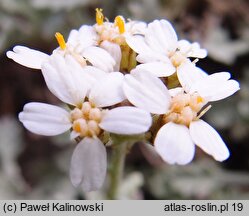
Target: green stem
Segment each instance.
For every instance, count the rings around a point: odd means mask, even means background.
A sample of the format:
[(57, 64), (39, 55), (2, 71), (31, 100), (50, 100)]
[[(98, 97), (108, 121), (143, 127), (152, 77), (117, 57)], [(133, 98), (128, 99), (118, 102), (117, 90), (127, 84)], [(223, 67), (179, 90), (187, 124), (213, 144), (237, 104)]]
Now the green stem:
[(124, 167), (125, 159), (127, 151), (128, 143), (130, 142), (124, 141), (115, 145), (115, 148), (113, 149), (111, 161), (111, 165), (109, 171), (110, 182), (109, 183), (109, 189), (107, 193), (108, 199), (117, 199), (118, 197), (118, 192), (120, 184), (122, 180)]

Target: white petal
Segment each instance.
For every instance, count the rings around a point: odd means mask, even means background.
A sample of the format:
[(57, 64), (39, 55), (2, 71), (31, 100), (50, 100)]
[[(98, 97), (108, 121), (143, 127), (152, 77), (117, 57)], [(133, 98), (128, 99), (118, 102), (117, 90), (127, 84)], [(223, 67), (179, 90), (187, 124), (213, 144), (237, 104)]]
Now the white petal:
[(89, 88), (89, 84), (86, 77), (84, 76), (83, 69), (74, 58), (69, 55), (68, 54), (65, 58), (59, 54), (54, 53), (49, 59), (50, 60), (42, 65), (42, 72), (47, 85), (50, 91), (61, 100), (66, 103), (73, 105), (77, 105), (83, 101), (86, 95)]
[(186, 92), (189, 92), (191, 88), (193, 85), (194, 84), (202, 80), (203, 80), (203, 78), (207, 77), (206, 73), (197, 67), (192, 63), (190, 61), (186, 61), (179, 66), (177, 70), (177, 75), (180, 83)]
[(139, 35), (135, 35), (135, 36), (126, 37), (126, 41), (130, 48), (131, 47), (136, 53), (140, 54), (141, 53), (150, 53), (152, 51), (149, 47), (145, 42), (144, 36)]
[(215, 101), (220, 100), (229, 96), (233, 94), (240, 89), (239, 84), (237, 81), (233, 80), (227, 80), (230, 78), (230, 74), (226, 72), (219, 72), (221, 73), (216, 73), (211, 75), (195, 83), (191, 86), (190, 92), (198, 92), (202, 97), (206, 98), (210, 101)]
[(162, 54), (158, 52), (152, 50), (146, 43), (144, 37), (140, 35), (135, 35), (137, 36), (127, 37), (126, 40), (127, 44), (137, 53), (138, 53), (137, 60), (138, 62), (145, 63), (156, 61), (169, 62), (169, 60), (165, 53)]
[(108, 73), (95, 67), (91, 66), (85, 66), (84, 68), (83, 66), (82, 72), (89, 85), (89, 86), (93, 87), (96, 82), (103, 78), (107, 75), (108, 75)]
[(68, 112), (63, 109), (59, 107), (43, 103), (39, 103), (33, 102), (34, 103), (29, 103), (25, 105), (23, 110), (19, 115), (19, 119), (24, 125), (27, 129), (34, 133), (47, 136), (51, 136), (60, 134), (70, 129), (71, 125), (69, 114)]
[(84, 25), (82, 26), (81, 26), (79, 30), (74, 30), (76, 29), (71, 30), (67, 42), (67, 46), (72, 47), (74, 51), (79, 53), (83, 52), (84, 49), (90, 46), (94, 46), (97, 45), (97, 35), (93, 27), (92, 26)]
[(16, 62), (24, 66), (35, 69), (41, 69), (41, 64), (50, 56), (42, 52), (23, 46), (15, 46), (13, 49), (13, 51), (8, 51), (6, 54), (8, 58), (12, 59)]
[(96, 41), (97, 41), (98, 36), (94, 28), (93, 27), (93, 26), (86, 25), (82, 25), (79, 30), (79, 37), (80, 45), (85, 48), (90, 46), (97, 45)]
[(170, 103), (170, 96), (168, 91), (166, 87), (160, 79), (152, 75), (146, 71), (142, 71), (137, 68), (131, 72), (131, 75), (126, 75), (125, 78), (124, 86), (123, 86), (125, 94), (128, 99), (132, 104), (149, 112), (157, 114), (162, 114), (166, 113)]
[(170, 61), (168, 57), (168, 56), (165, 55), (154, 51), (150, 51), (152, 52), (140, 53), (136, 58), (136, 60), (141, 63), (147, 63), (157, 61), (166, 62), (164, 63), (169, 63)]
[(226, 81), (230, 79), (231, 78), (231, 74), (228, 72), (217, 72), (219, 73), (214, 73), (208, 76), (208, 80), (209, 79), (217, 81), (215, 80), (221, 80)]
[(219, 86), (219, 87), (216, 92), (215, 95), (212, 96), (209, 101), (217, 101), (228, 97), (232, 95), (240, 89), (240, 86), (238, 82), (234, 80), (229, 80), (223, 85)]
[(147, 27), (147, 23), (140, 21), (136, 21), (136, 20), (134, 21), (130, 21), (125, 24), (126, 32), (125, 30), (125, 34), (124, 32), (125, 37), (132, 35), (143, 35), (145, 32)]
[(150, 127), (152, 123), (152, 119), (149, 113), (145, 111), (135, 107), (128, 106), (125, 106), (121, 107), (115, 108), (111, 110), (108, 110), (101, 121), (101, 123), (99, 124), (101, 128), (107, 131), (118, 134), (128, 134), (126, 135), (134, 134), (138, 134), (146, 132)]
[(171, 122), (166, 124), (158, 131), (154, 143), (156, 151), (157, 151), (164, 161), (165, 161), (171, 164), (177, 164), (184, 165), (192, 161), (193, 157), (194, 157), (195, 147), (192, 141), (190, 136), (189, 129), (184, 125), (176, 124)]
[(106, 40), (101, 43), (100, 47), (104, 49), (112, 56), (116, 63), (114, 67), (114, 71), (119, 71), (121, 59), (122, 54), (121, 51), (120, 46), (118, 44), (110, 42)]
[(195, 42), (191, 44), (191, 48), (192, 48), (190, 53), (189, 53), (188, 57), (204, 58), (207, 56), (207, 50), (205, 49), (200, 48), (200, 47), (199, 43)]
[(203, 49), (201, 49), (199, 43), (196, 42), (191, 44), (191, 43), (186, 40), (181, 40), (177, 42), (178, 46), (179, 49), (181, 53), (182, 53), (188, 57), (205, 58), (207, 55), (207, 50)]
[(189, 50), (190, 52), (191, 46), (191, 45), (189, 41), (185, 40), (180, 40), (178, 41), (177, 42), (177, 47), (180, 51), (182, 54), (187, 54), (188, 52)]
[(106, 150), (102, 142), (97, 138), (90, 138), (86, 137), (77, 145), (73, 153), (71, 161), (70, 172), (70, 177), (72, 184), (77, 188), (80, 184), (86, 193), (87, 192), (97, 190), (101, 187), (105, 179), (107, 166), (107, 159)]
[(79, 31), (78, 31), (74, 29), (70, 31), (68, 38), (67, 43), (72, 45), (75, 46), (76, 46), (79, 41)]
[(203, 79), (200, 79), (195, 82), (193, 82), (191, 87), (190, 89), (190, 93), (197, 92), (198, 92), (204, 96), (205, 95), (210, 95), (208, 96), (215, 94), (216, 90), (222, 85), (226, 84), (227, 80), (229, 80), (230, 76), (231, 76), (230, 73), (226, 72), (221, 72), (219, 73), (214, 73), (214, 74), (203, 77)]
[(229, 151), (220, 136), (216, 131), (215, 129), (205, 122), (201, 120), (197, 120), (199, 121), (195, 121), (190, 124), (190, 133), (193, 140), (196, 145), (198, 146), (208, 154), (212, 155), (217, 161), (222, 161), (226, 160), (229, 156)]
[(108, 74), (101, 79), (100, 78), (91, 89), (90, 92), (89, 96), (89, 100), (98, 107), (102, 107), (111, 106), (121, 102), (126, 98), (123, 92), (122, 86), (123, 84), (124, 79), (124, 75), (118, 72), (113, 72)]
[(81, 53), (93, 66), (94, 66), (104, 71), (109, 72), (113, 71), (113, 68), (115, 64), (115, 62), (111, 55), (105, 50), (101, 48), (92, 46), (87, 48)]
[(145, 35), (145, 39), (152, 50), (167, 54), (169, 54), (167, 52), (176, 50), (177, 40), (177, 36), (175, 31), (171, 24), (168, 21), (164, 20), (156, 20), (151, 23), (148, 24), (148, 30)]
[(145, 70), (149, 72), (153, 75), (157, 77), (166, 77), (172, 75), (176, 70), (176, 69), (170, 62), (166, 63), (160, 62), (150, 62), (152, 63), (147, 63), (138, 65), (137, 68), (139, 68)]
[(180, 87), (178, 87), (176, 88), (170, 89), (169, 92), (171, 97), (175, 97), (176, 95), (184, 93), (184, 89)]

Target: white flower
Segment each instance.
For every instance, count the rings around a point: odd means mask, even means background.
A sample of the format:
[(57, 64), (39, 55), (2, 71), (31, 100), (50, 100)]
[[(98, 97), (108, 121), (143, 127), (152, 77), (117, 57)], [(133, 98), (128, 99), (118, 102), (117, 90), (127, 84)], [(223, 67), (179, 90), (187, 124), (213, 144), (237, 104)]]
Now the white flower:
[(42, 68), (41, 67), (42, 62), (43, 62), (50, 56), (46, 54), (37, 50), (31, 49), (27, 47), (18, 45), (13, 48), (13, 51), (7, 51), (6, 55), (7, 55), (8, 58), (12, 59), (16, 62), (20, 64), (29, 68), (38, 69)]
[(116, 16), (114, 22), (104, 21), (104, 16), (101, 9), (96, 8), (96, 23), (94, 27), (98, 36), (97, 42), (99, 46), (103, 48), (108, 51), (115, 60), (116, 62), (114, 69), (115, 71), (119, 71), (120, 64), (122, 56), (122, 48), (121, 46), (125, 47), (126, 46), (128, 47), (126, 43), (126, 38), (137, 34), (144, 34), (144, 32), (146, 28), (146, 23), (139, 21), (131, 21), (125, 22), (125, 19), (121, 16)]
[[(42, 65), (42, 73), (48, 88), (55, 96), (65, 103), (73, 105), (79, 103), (77, 102), (83, 99), (88, 92), (88, 89), (99, 79), (103, 78), (107, 73), (97, 68), (90, 66), (81, 67), (78, 63), (73, 57), (69, 55), (64, 57), (57, 53), (53, 53)], [(66, 91), (61, 89), (68, 89)]]
[(137, 60), (138, 62), (145, 63), (138, 66), (146, 71), (148, 71), (159, 77), (166, 77), (171, 75), (177, 71), (179, 66), (186, 61), (190, 57), (198, 58), (202, 58), (206, 57), (207, 53), (206, 49), (201, 49), (199, 44), (197, 42), (191, 43), (185, 40), (178, 40), (175, 30), (169, 22), (165, 20), (155, 20), (149, 24), (144, 36), (136, 35), (131, 37), (127, 37), (126, 41), (130, 47), (138, 53)]
[[(54, 53), (58, 53), (64, 56), (70, 55), (74, 57), (78, 62), (82, 66), (86, 66), (88, 61), (94, 66), (107, 72), (113, 71), (113, 68), (115, 64), (114, 60), (108, 52), (103, 49), (96, 46), (96, 38), (97, 36), (95, 31), (92, 26), (84, 25), (78, 30), (72, 30), (69, 35), (67, 43), (65, 41), (63, 37), (59, 32), (55, 34), (57, 40), (60, 46), (52, 52)], [(12, 59), (18, 63), (27, 67), (35, 69), (41, 69), (42, 64), (49, 58), (49, 55), (44, 53), (37, 50), (31, 49), (27, 47), (18, 45), (13, 48), (13, 51), (9, 51), (6, 53), (8, 57)]]
[(129, 101), (136, 106), (152, 113), (160, 115), (160, 118), (162, 126), (159, 130), (155, 138), (154, 143), (155, 149), (164, 160), (171, 164), (187, 164), (193, 159), (195, 150), (194, 143), (208, 154), (212, 155), (217, 161), (223, 161), (229, 157), (229, 151), (219, 135), (211, 126), (199, 118), (211, 107), (202, 108), (209, 102), (219, 100), (227, 97), (239, 90), (239, 84), (234, 80), (229, 80), (230, 74), (226, 72), (216, 73), (209, 76), (202, 71), (190, 62), (179, 67), (179, 80), (183, 88), (177, 88), (168, 91), (166, 87), (161, 80), (149, 73), (146, 73), (140, 68), (133, 70), (130, 75), (125, 75), (124, 91)]
[[(29, 103), (25, 105), (23, 110), (19, 115), (19, 119), (27, 129), (36, 134), (51, 136), (60, 134), (71, 129), (71, 139), (78, 137), (82, 139), (78, 144), (73, 153), (71, 162), (70, 177), (73, 185), (76, 186), (82, 185), (84, 191), (88, 191), (95, 190), (101, 187), (105, 178), (107, 165), (106, 150), (99, 137), (105, 131), (120, 134), (139, 134), (147, 131), (151, 124), (151, 117), (149, 113), (138, 108), (129, 106), (113, 108), (113, 109), (103, 108), (119, 103), (125, 99), (122, 88), (124, 76), (118, 72), (105, 74), (99, 77), (98, 71), (90, 70), (82, 73), (83, 70), (71, 56), (64, 57), (57, 55), (54, 60), (44, 64), (42, 71), (48, 86), (53, 93), (64, 102), (69, 104), (74, 107), (71, 111), (67, 111), (59, 107), (43, 103)], [(96, 74), (98, 80), (91, 81)], [(93, 74), (89, 75), (91, 71)]]

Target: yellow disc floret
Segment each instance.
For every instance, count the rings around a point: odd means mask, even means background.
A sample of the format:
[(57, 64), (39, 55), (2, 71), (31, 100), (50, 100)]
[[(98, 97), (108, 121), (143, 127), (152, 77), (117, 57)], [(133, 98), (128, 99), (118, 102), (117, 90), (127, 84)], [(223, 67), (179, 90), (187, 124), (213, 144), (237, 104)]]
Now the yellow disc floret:
[(125, 21), (123, 17), (121, 16), (116, 16), (114, 21), (114, 25), (118, 27), (120, 35), (121, 33), (122, 35), (125, 31)]
[(104, 16), (102, 12), (103, 10), (100, 8), (96, 8), (96, 23), (99, 25), (103, 25), (104, 21)]
[(71, 112), (72, 130), (77, 133), (82, 138), (88, 136), (88, 137), (92, 137), (100, 135), (101, 131), (102, 131), (98, 124), (100, 123), (103, 114), (103, 110), (99, 108), (94, 107), (90, 102), (83, 102), (80, 107), (75, 107)]
[(59, 45), (62, 50), (65, 50), (66, 48), (66, 43), (62, 34), (58, 32), (56, 32), (55, 36)]
[(204, 100), (201, 96), (197, 96), (197, 103), (203, 103), (204, 101)]
[(170, 111), (163, 116), (163, 119), (164, 123), (173, 122), (178, 124), (182, 124), (188, 126), (189, 126), (191, 122), (199, 119), (202, 115), (206, 113), (206, 112), (210, 107), (207, 109), (205, 109), (201, 112), (200, 112), (205, 104), (205, 100), (201, 96), (196, 93), (192, 94), (182, 93), (173, 97), (171, 102)]

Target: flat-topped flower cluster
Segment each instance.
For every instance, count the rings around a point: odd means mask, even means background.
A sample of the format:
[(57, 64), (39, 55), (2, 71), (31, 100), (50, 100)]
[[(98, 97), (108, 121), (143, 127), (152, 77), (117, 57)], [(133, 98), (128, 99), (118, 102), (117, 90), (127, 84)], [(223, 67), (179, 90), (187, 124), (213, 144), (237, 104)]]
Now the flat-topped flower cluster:
[(173, 26), (166, 20), (155, 20), (149, 24), (139, 21), (126, 20), (121, 16), (117, 16), (113, 22), (108, 21), (104, 16), (101, 9), (96, 9), (96, 25), (83, 25), (77, 30), (72, 30), (66, 42), (60, 33), (54, 34), (60, 46), (49, 55), (23, 46), (15, 46), (12, 51), (7, 51), (7, 56), (20, 64), (30, 68), (40, 69), (49, 90), (64, 103), (68, 105), (68, 109), (44, 103), (31, 102), (25, 105), (23, 110), (19, 115), (19, 119), (27, 129), (34, 133), (49, 136), (57, 135), (70, 130), (71, 138), (77, 140), (77, 145), (72, 155), (70, 171), (70, 177), (74, 186), (81, 185), (84, 191), (98, 190), (104, 182), (107, 166), (106, 137), (111, 137), (111, 134), (130, 135), (137, 135), (146, 134), (149, 142), (153, 145), (155, 150), (166, 163), (183, 165), (192, 161), (195, 153), (195, 144), (218, 161), (226, 160), (229, 156), (229, 151), (218, 133), (207, 123), (200, 119), (211, 107), (210, 103), (227, 97), (239, 90), (239, 83), (231, 79), (229, 72), (220, 72), (209, 75), (196, 65), (197, 60), (207, 57), (207, 51), (201, 48), (197, 42), (191, 43), (186, 40), (179, 40)]

